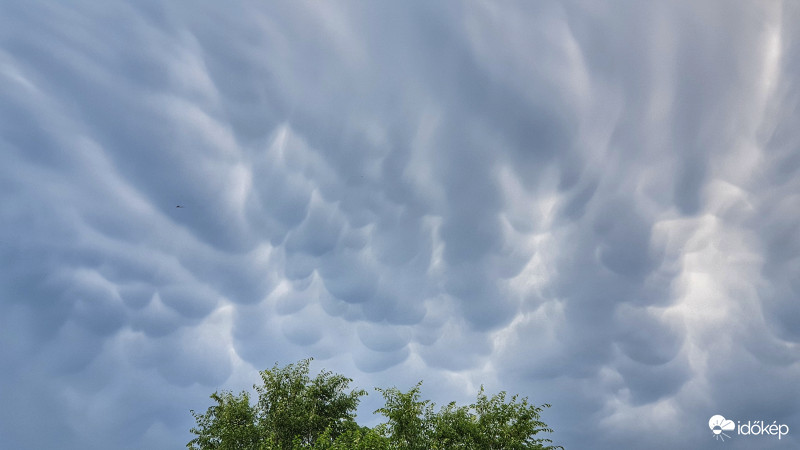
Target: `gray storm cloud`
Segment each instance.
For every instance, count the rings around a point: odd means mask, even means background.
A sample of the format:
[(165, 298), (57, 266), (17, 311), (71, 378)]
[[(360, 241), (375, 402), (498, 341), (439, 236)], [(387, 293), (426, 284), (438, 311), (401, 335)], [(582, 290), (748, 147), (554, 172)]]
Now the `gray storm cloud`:
[[(495, 4), (490, 2), (374, 4), (296, 2), (215, 4), (29, 1), (0, 4), (0, 299), (0, 400), (0, 436), (12, 448), (173, 448), (189, 441), (190, 409), (204, 409), (208, 394), (219, 388), (244, 389), (257, 380), (256, 371), (305, 357), (354, 377), (361, 387), (410, 385), (423, 378), (435, 401), (469, 400), (481, 384), (554, 404), (545, 419), (566, 448), (665, 448), (705, 446), (707, 417), (762, 418), (798, 425), (800, 253), (798, 91), (800, 8), (791, 2), (708, 2)], [(789, 448), (797, 439), (791, 435), (764, 448)], [(729, 447), (748, 448), (742, 438)]]

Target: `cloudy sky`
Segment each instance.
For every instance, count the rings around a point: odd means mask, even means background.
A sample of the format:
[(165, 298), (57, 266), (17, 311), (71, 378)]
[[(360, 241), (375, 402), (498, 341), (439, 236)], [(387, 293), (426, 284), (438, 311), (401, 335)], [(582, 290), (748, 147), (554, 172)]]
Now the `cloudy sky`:
[[(245, 390), (258, 380), (259, 370), (313, 356), (315, 370), (326, 368), (354, 377), (356, 387), (410, 387), (422, 378), (424, 395), (440, 403), (472, 400), (481, 384), (553, 405), (542, 418), (557, 431), (550, 437), (569, 449), (664, 448), (789, 449), (800, 445), (800, 6), (796, 1), (614, 1), (514, 2), (474, 1), (345, 2), (0, 0), (0, 444), (13, 449), (176, 449), (191, 439), (189, 409), (205, 410), (215, 389)], [(713, 415), (789, 425), (788, 437), (732, 435), (724, 444), (715, 440), (707, 421)], [(366, 397), (358, 419), (372, 424), (380, 395)]]

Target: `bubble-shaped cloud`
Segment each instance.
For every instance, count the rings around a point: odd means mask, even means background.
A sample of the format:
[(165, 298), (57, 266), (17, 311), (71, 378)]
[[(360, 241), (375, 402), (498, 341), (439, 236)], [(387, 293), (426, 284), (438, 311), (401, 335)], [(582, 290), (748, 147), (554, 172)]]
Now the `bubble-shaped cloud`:
[[(191, 8), (156, 1), (57, 4), (33, 0), (0, 6), (0, 341), (0, 392), (8, 392), (0, 427), (6, 445), (15, 448), (174, 448), (188, 441), (189, 408), (202, 409), (214, 388), (246, 388), (258, 370), (310, 356), (346, 369), (366, 387), (427, 381), (435, 396), (473, 396), (473, 386), (492, 385), (555, 405), (544, 419), (557, 430), (556, 443), (576, 448), (698, 447), (708, 433), (684, 420), (722, 410), (727, 416), (796, 418), (800, 270), (798, 120), (798, 8), (787, 3), (607, 4), (374, 3), (356, 8), (343, 4), (197, 3)], [(49, 432), (31, 428), (45, 421)]]

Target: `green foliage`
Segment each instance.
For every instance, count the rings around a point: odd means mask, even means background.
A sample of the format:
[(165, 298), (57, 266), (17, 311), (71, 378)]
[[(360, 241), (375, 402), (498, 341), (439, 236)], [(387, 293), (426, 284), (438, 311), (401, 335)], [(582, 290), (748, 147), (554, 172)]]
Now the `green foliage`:
[(318, 439), (312, 448), (315, 450), (389, 450), (391, 447), (388, 439), (376, 431), (367, 427), (356, 427), (347, 430), (334, 439), (330, 437), (327, 431)]
[(563, 449), (549, 445), (552, 441), (536, 435), (554, 431), (539, 419), (541, 412), (550, 405), (535, 406), (515, 395), (507, 400), (505, 391), (488, 398), (482, 386), (475, 403), (468, 406), (458, 406), (454, 401), (436, 412), (430, 400), (421, 400), (421, 382), (405, 393), (396, 388), (376, 389), (384, 396), (385, 406), (376, 411), (387, 419), (375, 428), (361, 427), (355, 421), (355, 411), (365, 390), (346, 391), (353, 380), (324, 370), (315, 378), (309, 377), (310, 358), (282, 368), (277, 366), (261, 372), (262, 386), (255, 385), (259, 400), (252, 405), (246, 391), (237, 395), (224, 391), (210, 395), (216, 403), (203, 414), (192, 412), (197, 424), (191, 431), (197, 436), (187, 444), (187, 448), (195, 450), (298, 450), (302, 449), (325, 450), (433, 450), (456, 449), (484, 450)]
[(429, 400), (420, 401), (420, 394), (421, 382), (405, 394), (395, 388), (384, 389), (376, 388), (383, 396), (385, 400), (385, 406), (375, 411), (387, 417), (388, 422), (379, 426), (378, 431), (389, 437), (393, 448), (413, 450), (424, 450), (429, 448), (430, 422), (428, 418), (432, 413), (432, 405)]
[(541, 432), (554, 432), (545, 423), (540, 420), (540, 413), (551, 405), (545, 404), (539, 407), (529, 404), (527, 397), (518, 402), (518, 396), (514, 395), (509, 402), (506, 402), (506, 391), (489, 398), (485, 394), (482, 386), (476, 403), (471, 406), (476, 412), (478, 429), (479, 447), (486, 449), (529, 449), (543, 448), (550, 449), (554, 448), (543, 444), (553, 442), (549, 439), (543, 438), (536, 439), (532, 437)]
[(395, 388), (378, 389), (384, 396), (387, 405), (376, 411), (388, 418), (387, 422), (378, 426), (377, 430), (388, 438), (392, 449), (459, 449), (492, 450), (552, 449), (563, 448), (548, 446), (550, 439), (534, 437), (540, 432), (553, 432), (540, 418), (540, 412), (551, 405), (545, 404), (540, 407), (529, 404), (527, 398), (520, 399), (515, 395), (507, 402), (505, 392), (487, 398), (482, 386), (475, 403), (468, 406), (459, 406), (452, 402), (435, 413), (433, 403), (420, 400), (421, 382), (405, 394)]
[(198, 436), (189, 442), (187, 448), (198, 450), (217, 450), (240, 449), (253, 450), (270, 449), (291, 450), (297, 448), (310, 448), (324, 435), (327, 440), (334, 442), (346, 431), (357, 428), (354, 417), (361, 396), (366, 395), (364, 390), (345, 391), (353, 380), (324, 370), (314, 380), (309, 377), (310, 358), (282, 368), (277, 366), (261, 372), (262, 386), (254, 386), (259, 395), (256, 405), (250, 405), (248, 393), (242, 392), (238, 397), (227, 392), (211, 394), (217, 405), (211, 406), (204, 415), (192, 412), (198, 425), (190, 431)]
[(260, 432), (256, 424), (256, 414), (249, 402), (249, 396), (245, 391), (236, 396), (229, 392), (224, 391), (220, 393), (215, 393), (210, 396), (217, 404), (208, 408), (206, 414), (198, 414), (193, 411), (191, 412), (198, 425), (190, 431), (198, 436), (189, 442), (187, 448), (194, 449), (211, 450), (257, 449), (260, 439)]
[(346, 430), (354, 425), (355, 412), (361, 396), (366, 395), (366, 391), (360, 390), (345, 392), (352, 380), (343, 376), (324, 371), (312, 380), (309, 376), (310, 358), (291, 365), (282, 368), (275, 367), (261, 372), (263, 386), (254, 386), (259, 394), (258, 410), (259, 423), (281, 449), (290, 449), (298, 444), (304, 448), (313, 445), (320, 436), (327, 431), (329, 438), (335, 439)]

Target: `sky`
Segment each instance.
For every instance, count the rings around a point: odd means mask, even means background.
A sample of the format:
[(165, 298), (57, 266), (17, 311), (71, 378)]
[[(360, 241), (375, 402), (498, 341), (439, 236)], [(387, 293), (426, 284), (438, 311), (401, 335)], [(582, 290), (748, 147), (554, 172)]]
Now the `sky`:
[[(0, 446), (15, 449), (180, 449), (192, 438), (190, 410), (205, 411), (215, 390), (246, 390), (259, 381), (258, 371), (313, 356), (312, 370), (329, 369), (353, 378), (353, 386), (372, 391), (359, 408), (359, 422), (374, 425), (381, 398), (371, 387), (410, 388), (423, 379), (422, 395), (440, 404), (473, 401), (482, 384), (490, 394), (504, 390), (553, 407), (542, 412), (554, 442), (570, 449), (673, 448), (784, 449), (800, 447), (800, 35), (800, 3), (792, 1), (405, 1), (180, 1), (0, 0), (0, 403)], [(735, 422), (762, 421), (790, 427), (785, 436), (728, 434), (722, 443), (708, 425), (715, 414)]]

